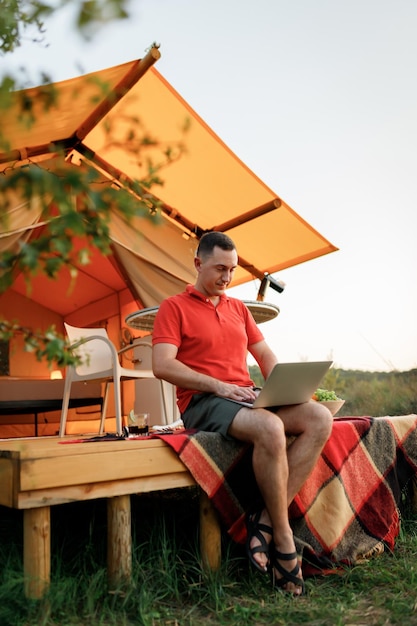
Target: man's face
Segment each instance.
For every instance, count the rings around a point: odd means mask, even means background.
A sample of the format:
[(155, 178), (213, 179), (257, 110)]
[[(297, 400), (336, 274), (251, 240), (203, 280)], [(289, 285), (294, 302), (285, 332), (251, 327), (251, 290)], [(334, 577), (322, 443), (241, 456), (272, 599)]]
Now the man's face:
[(195, 266), (198, 273), (196, 284), (197, 289), (209, 297), (220, 296), (226, 289), (230, 283), (237, 265), (238, 258), (236, 250), (224, 250), (215, 245), (211, 256), (204, 258), (195, 257)]

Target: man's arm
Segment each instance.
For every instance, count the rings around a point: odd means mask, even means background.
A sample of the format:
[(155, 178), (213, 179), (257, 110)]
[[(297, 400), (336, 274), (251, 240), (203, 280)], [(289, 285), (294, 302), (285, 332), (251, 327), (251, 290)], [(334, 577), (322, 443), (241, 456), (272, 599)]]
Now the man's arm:
[(278, 361), (277, 357), (268, 345), (265, 340), (264, 340), (250, 346), (249, 347), (249, 351), (257, 362), (261, 370), (263, 377), (266, 379)]
[(158, 343), (153, 346), (152, 355), (152, 366), (154, 375), (158, 378), (166, 380), (172, 384), (183, 388), (190, 389), (200, 392), (212, 393), (221, 397), (227, 398), (240, 401), (252, 401), (256, 395), (251, 388), (242, 387), (232, 384), (226, 383), (210, 376), (197, 372), (181, 362), (176, 358), (178, 350), (175, 345), (167, 343)]

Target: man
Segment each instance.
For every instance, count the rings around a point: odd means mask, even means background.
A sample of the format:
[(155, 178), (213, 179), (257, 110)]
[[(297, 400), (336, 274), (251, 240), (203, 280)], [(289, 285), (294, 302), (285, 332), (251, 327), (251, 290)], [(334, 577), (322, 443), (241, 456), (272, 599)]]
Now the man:
[[(252, 564), (264, 573), (271, 569), (274, 585), (294, 595), (301, 595), (305, 590), (296, 552), (294, 540), (288, 517), (288, 507), (312, 470), (331, 431), (332, 419), (330, 412), (320, 404), (313, 401), (299, 405), (276, 407), (272, 410), (243, 407), (234, 401), (252, 401), (257, 393), (249, 376), (246, 359), (248, 351), (252, 354), (266, 379), (277, 362), (277, 358), (268, 346), (248, 309), (241, 301), (227, 296), (225, 292), (231, 281), (238, 262), (238, 255), (233, 241), (223, 233), (209, 232), (201, 238), (194, 260), (197, 278), (194, 286), (188, 285), (185, 292), (169, 298), (162, 303), (155, 319), (153, 335), (153, 369), (155, 376), (176, 385), (178, 405), (185, 427), (216, 432), (253, 445), (253, 466), (254, 474), (266, 507), (247, 519), (248, 538), (247, 551)], [(287, 451), (285, 434), (297, 436)]]

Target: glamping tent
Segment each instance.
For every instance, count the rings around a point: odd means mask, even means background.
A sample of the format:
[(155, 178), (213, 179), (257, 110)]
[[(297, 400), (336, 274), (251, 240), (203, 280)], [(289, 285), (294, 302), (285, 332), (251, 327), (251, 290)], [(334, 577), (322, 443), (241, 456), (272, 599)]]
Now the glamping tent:
[[(11, 288), (0, 296), (0, 315), (42, 330), (53, 323), (62, 330), (64, 321), (77, 326), (105, 325), (116, 344), (120, 341), (126, 316), (134, 310), (158, 305), (164, 298), (182, 290), (185, 284), (194, 280), (193, 257), (199, 238), (205, 231), (216, 230), (225, 232), (235, 240), (240, 257), (233, 284), (238, 285), (331, 252), (337, 249), (308, 224), (241, 162), (191, 108), (153, 66), (161, 54), (154, 46), (143, 59), (54, 84), (53, 92), (56, 96), (46, 110), (44, 86), (13, 93), (12, 105), (2, 112), (2, 135), (8, 146), (0, 154), (0, 172), (7, 178), (16, 169), (32, 163), (52, 171), (63, 154), (68, 168), (93, 167), (98, 171), (104, 184), (121, 187), (135, 194), (135, 183), (146, 175), (146, 165), (135, 149), (135, 134), (128, 129), (129, 120), (135, 119), (152, 141), (147, 154), (157, 158), (164, 140), (170, 146), (185, 145), (185, 150), (160, 173), (164, 184), (146, 191), (159, 202), (161, 218), (158, 224), (149, 219), (137, 218), (127, 225), (115, 211), (111, 217), (110, 230), (112, 249), (107, 258), (93, 250), (91, 264), (78, 268), (77, 280), (73, 285), (68, 270), (63, 270), (55, 282), (39, 275), (32, 282), (29, 293), (22, 277), (17, 275)], [(33, 197), (29, 203), (16, 196), (9, 201), (6, 222), (0, 224), (0, 253), (38, 234), (44, 226), (39, 201)], [(22, 347), (17, 339), (10, 349), (9, 375), (13, 377), (49, 376), (48, 370), (28, 355), (23, 356)], [(30, 103), (31, 125), (26, 123), (22, 102)]]

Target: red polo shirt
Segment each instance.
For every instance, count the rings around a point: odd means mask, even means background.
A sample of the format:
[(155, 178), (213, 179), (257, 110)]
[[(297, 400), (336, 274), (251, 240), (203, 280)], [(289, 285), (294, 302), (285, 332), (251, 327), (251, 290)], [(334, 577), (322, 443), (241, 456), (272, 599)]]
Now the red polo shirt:
[[(155, 319), (153, 333), (153, 344), (166, 343), (175, 345), (178, 349), (177, 359), (192, 369), (228, 383), (244, 386), (254, 385), (249, 376), (246, 358), (249, 346), (264, 340), (263, 336), (246, 305), (239, 300), (222, 293), (218, 306), (214, 306), (210, 299), (189, 284), (185, 291), (162, 302)], [(180, 412), (184, 412), (193, 394), (199, 392), (189, 389), (177, 388), (177, 399)]]

